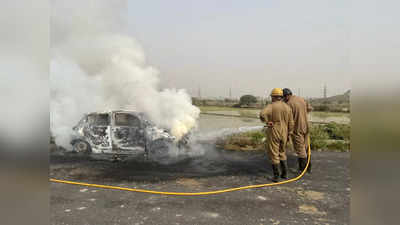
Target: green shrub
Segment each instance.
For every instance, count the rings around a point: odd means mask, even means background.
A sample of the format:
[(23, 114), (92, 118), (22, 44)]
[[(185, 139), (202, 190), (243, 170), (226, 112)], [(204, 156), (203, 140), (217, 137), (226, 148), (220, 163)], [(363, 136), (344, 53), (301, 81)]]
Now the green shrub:
[[(311, 149), (316, 150), (333, 150), (346, 151), (350, 149), (350, 125), (345, 125), (333, 123), (325, 124), (313, 125), (310, 127)], [(223, 143), (231, 146), (237, 146), (237, 148), (242, 149), (248, 148), (250, 146), (254, 148), (261, 148), (262, 144), (262, 140), (266, 137), (265, 133), (261, 129), (256, 131), (250, 131), (231, 135), (224, 140)], [(288, 148), (292, 148), (290, 141), (288, 144)]]
[(344, 124), (339, 124), (332, 122), (324, 126), (325, 131), (326, 131), (329, 136), (330, 139), (339, 140), (350, 140), (350, 125)]
[(325, 105), (314, 105), (314, 107), (313, 105), (314, 111), (318, 111), (327, 112), (330, 110), (329, 106), (324, 104)]
[(326, 140), (329, 139), (329, 135), (328, 134), (325, 130), (323, 125), (314, 125), (316, 126), (311, 126), (310, 132), (310, 136), (311, 142), (310, 141), (311, 147), (311, 148), (315, 150), (320, 149), (324, 149), (327, 147), (327, 143)]
[(257, 98), (255, 96), (251, 95), (242, 95), (244, 96), (240, 97), (240, 105), (248, 105), (252, 103), (257, 103)]
[(263, 138), (265, 138), (265, 133), (262, 131), (249, 131), (251, 132), (247, 132), (246, 131), (245, 136), (250, 137), (252, 141), (256, 144), (260, 144), (261, 143)]
[(251, 136), (252, 140), (258, 144), (262, 142), (262, 140), (265, 136), (264, 132), (254, 132)]

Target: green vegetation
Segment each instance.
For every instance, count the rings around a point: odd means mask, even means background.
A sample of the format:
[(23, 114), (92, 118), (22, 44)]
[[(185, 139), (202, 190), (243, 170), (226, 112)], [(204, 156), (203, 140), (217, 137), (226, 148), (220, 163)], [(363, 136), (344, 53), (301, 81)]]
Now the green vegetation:
[(347, 124), (338, 124), (332, 122), (332, 123), (321, 125), (315, 125), (311, 126), (310, 134), (311, 136), (311, 148), (320, 150), (321, 149), (339, 150), (343, 151), (345, 150), (349, 150), (350, 146), (350, 131), (351, 127)]
[(243, 95), (240, 99), (239, 104), (242, 105), (248, 105), (252, 104), (257, 103), (257, 98), (255, 96), (251, 95)]
[[(335, 123), (325, 124), (315, 125), (311, 126), (310, 134), (311, 136), (311, 150), (325, 150), (346, 151), (350, 150), (350, 125), (339, 124)], [(232, 150), (264, 150), (264, 145), (263, 141), (265, 137), (265, 133), (260, 130), (256, 131), (251, 131), (232, 135), (228, 137), (223, 140), (218, 141), (217, 145), (222, 148)], [(291, 143), (289, 143), (289, 148), (291, 148)]]
[(249, 131), (251, 132), (246, 132), (245, 135), (246, 136), (251, 138), (252, 142), (256, 143), (257, 144), (261, 144), (263, 139), (264, 137), (265, 139), (265, 135), (264, 132), (260, 131)]
[(350, 107), (349, 103), (344, 103), (340, 104), (336, 103), (324, 103), (320, 104), (316, 103), (311, 103), (312, 106), (315, 111), (328, 112), (345, 112), (349, 113), (350, 111)]
[(316, 149), (326, 149), (327, 145), (327, 140), (329, 139), (329, 135), (328, 134), (325, 130), (323, 125), (314, 125), (316, 126), (312, 126), (310, 130), (310, 137), (311, 143), (310, 141), (311, 149), (315, 150)]
[(337, 140), (342, 140), (349, 141), (350, 139), (350, 127), (349, 125), (333, 123), (330, 123), (324, 126), (324, 128), (325, 132), (329, 135), (330, 139)]
[(350, 90), (340, 95), (331, 96), (326, 98), (318, 98), (309, 100), (310, 105), (311, 104), (314, 109), (314, 111), (331, 112), (350, 112), (350, 98), (351, 92)]
[(253, 131), (251, 132), (246, 132), (238, 134), (231, 135), (223, 139), (217, 141), (217, 147), (222, 148), (228, 150), (240, 150), (247, 151), (262, 150), (263, 148), (263, 143), (262, 141), (265, 136), (261, 131)]

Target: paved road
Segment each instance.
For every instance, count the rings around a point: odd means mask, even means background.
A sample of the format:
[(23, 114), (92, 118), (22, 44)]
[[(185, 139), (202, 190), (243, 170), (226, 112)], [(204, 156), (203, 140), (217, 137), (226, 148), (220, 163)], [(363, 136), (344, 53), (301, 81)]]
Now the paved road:
[[(85, 187), (55, 183), (51, 183), (51, 224), (91, 224), (95, 225), (108, 224), (130, 224), (134, 225), (151, 224), (159, 225), (164, 224), (236, 224), (240, 225), (265, 224), (327, 224), (336, 225), (349, 223), (350, 184), (349, 165), (350, 154), (334, 152), (313, 152), (313, 174), (298, 182), (280, 186), (248, 190), (209, 196), (183, 197), (164, 196)], [(204, 156), (184, 159), (167, 165), (146, 162), (141, 157), (118, 163), (73, 155), (53, 154), (50, 159), (50, 176), (54, 178), (121, 186), (157, 190), (195, 192), (269, 182), (264, 175), (271, 175), (270, 165), (263, 154), (231, 152), (221, 151), (205, 146), (208, 150)], [(289, 156), (289, 165), (294, 166), (296, 162), (294, 156)]]

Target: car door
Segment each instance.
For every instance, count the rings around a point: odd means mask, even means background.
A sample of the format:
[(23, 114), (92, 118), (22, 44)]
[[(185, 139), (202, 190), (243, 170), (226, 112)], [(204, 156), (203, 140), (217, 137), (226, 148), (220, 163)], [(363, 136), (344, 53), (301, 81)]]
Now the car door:
[(109, 113), (92, 113), (87, 116), (87, 125), (84, 129), (85, 136), (92, 148), (92, 151), (96, 153), (104, 153), (111, 152), (111, 138), (110, 133), (111, 129), (111, 119)]
[(144, 151), (146, 142), (145, 137), (145, 133), (143, 125), (140, 118), (132, 113), (124, 112), (115, 112), (113, 116), (112, 136), (112, 140), (113, 146), (114, 151), (118, 151), (121, 153), (130, 153), (140, 151)]

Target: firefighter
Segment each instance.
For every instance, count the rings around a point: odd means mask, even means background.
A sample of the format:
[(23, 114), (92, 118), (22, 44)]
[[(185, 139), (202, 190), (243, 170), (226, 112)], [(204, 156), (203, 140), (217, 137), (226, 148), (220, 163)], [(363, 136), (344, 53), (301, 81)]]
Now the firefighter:
[[(291, 90), (287, 88), (284, 88), (283, 91), (284, 100), (290, 107), (293, 114), (294, 124), (294, 128), (293, 132), (291, 136), (294, 148), (296, 153), (298, 157), (298, 171), (301, 173), (305, 168), (307, 163), (308, 157), (308, 153), (309, 127), (308, 117), (307, 116), (308, 112), (312, 111), (312, 107), (301, 97), (292, 94)], [(311, 174), (311, 157), (307, 172)]]
[(260, 120), (266, 124), (265, 130), (267, 139), (266, 147), (269, 158), (272, 164), (273, 175), (272, 180), (274, 182), (278, 182), (280, 178), (287, 179), (288, 172), (286, 151), (285, 150), (286, 144), (289, 138), (289, 134), (293, 131), (294, 123), (290, 107), (282, 101), (283, 99), (283, 90), (280, 88), (274, 88), (271, 93), (272, 103), (266, 106), (260, 113)]

